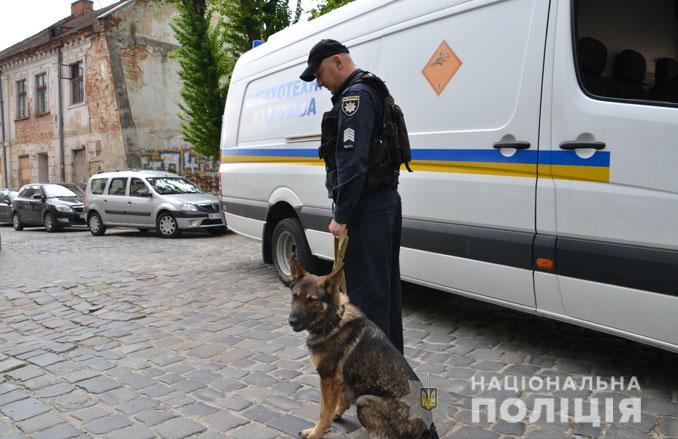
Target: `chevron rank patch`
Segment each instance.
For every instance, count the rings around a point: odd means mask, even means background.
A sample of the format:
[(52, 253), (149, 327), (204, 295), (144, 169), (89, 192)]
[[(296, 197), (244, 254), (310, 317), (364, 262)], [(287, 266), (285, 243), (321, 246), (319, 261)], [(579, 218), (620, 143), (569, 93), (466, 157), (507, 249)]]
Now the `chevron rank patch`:
[(352, 148), (354, 147), (355, 135), (354, 129), (350, 128), (346, 128), (344, 131), (343, 137), (344, 147), (346, 149)]
[(350, 117), (354, 115), (358, 110), (360, 102), (360, 96), (356, 95), (357, 96), (346, 96), (342, 98), (342, 110), (345, 115)]

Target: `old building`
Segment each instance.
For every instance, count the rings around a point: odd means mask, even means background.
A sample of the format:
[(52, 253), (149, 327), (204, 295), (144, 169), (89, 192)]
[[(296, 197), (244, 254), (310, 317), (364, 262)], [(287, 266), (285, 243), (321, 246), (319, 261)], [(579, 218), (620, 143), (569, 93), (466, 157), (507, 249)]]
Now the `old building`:
[(178, 117), (181, 82), (178, 75), (179, 62), (168, 55), (177, 47), (170, 24), (176, 12), (169, 3), (152, 0), (123, 0), (96, 11), (91, 0), (78, 0), (71, 4), (71, 14), (43, 31), (0, 52), (0, 140), (2, 147), (0, 158), (0, 185), (16, 187), (29, 182), (61, 181), (83, 183), (95, 172), (130, 167), (165, 169), (191, 176), (209, 189), (215, 186), (215, 164), (192, 153), (181, 137)]

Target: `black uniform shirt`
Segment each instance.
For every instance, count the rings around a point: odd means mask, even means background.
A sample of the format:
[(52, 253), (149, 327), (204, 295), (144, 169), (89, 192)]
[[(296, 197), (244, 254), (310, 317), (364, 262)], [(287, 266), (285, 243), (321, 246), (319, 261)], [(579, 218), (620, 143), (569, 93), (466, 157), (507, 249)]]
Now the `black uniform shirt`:
[(380, 134), (382, 127), (384, 104), (378, 92), (368, 85), (363, 83), (348, 85), (351, 81), (362, 70), (358, 69), (348, 77), (332, 98), (333, 104), (340, 104), (336, 147), (337, 183), (331, 194), (335, 204), (333, 219), (340, 224), (347, 224), (351, 218), (352, 213), (364, 190), (369, 159), (369, 149), (372, 139)]

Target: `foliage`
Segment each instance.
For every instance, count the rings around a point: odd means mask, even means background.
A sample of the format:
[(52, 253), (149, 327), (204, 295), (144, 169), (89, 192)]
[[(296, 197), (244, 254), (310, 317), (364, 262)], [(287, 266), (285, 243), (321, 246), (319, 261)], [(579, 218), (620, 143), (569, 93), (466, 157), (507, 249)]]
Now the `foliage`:
[(347, 4), (354, 0), (320, 0), (316, 8), (310, 10), (310, 19), (314, 19), (331, 11)]
[(228, 88), (222, 78), (229, 72), (230, 64), (223, 50), (220, 36), (210, 26), (212, 14), (205, 0), (172, 0), (179, 13), (171, 27), (180, 46), (174, 53), (180, 64), (179, 75), (183, 84), (181, 92), (180, 117), (183, 136), (192, 146), (195, 151), (201, 154), (218, 158), (222, 115)]

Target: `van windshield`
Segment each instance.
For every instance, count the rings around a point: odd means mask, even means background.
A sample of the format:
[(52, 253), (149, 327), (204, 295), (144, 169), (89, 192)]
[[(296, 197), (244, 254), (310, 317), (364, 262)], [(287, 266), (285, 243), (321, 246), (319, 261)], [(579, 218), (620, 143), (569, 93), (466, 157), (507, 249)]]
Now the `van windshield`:
[(203, 191), (195, 184), (183, 178), (161, 177), (146, 178), (156, 192), (161, 195), (195, 193), (203, 193)]

